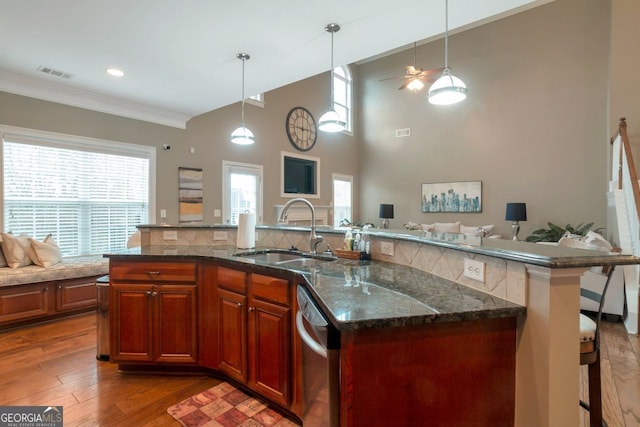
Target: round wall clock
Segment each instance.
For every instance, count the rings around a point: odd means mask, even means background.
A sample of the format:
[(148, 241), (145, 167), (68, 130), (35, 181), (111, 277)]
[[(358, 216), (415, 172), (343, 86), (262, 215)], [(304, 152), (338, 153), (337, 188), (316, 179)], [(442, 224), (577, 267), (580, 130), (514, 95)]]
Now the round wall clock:
[(317, 128), (315, 120), (311, 113), (306, 108), (300, 107), (295, 107), (289, 111), (285, 123), (287, 135), (292, 145), (297, 149), (301, 151), (308, 151), (315, 145), (317, 138)]

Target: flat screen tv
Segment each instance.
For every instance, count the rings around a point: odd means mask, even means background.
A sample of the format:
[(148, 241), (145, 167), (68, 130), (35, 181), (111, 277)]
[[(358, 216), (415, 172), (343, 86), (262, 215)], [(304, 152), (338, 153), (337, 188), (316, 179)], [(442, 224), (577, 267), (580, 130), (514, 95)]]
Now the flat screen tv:
[(304, 196), (306, 197), (313, 196), (319, 197), (318, 179), (319, 173), (319, 159), (295, 156), (283, 153), (282, 167), (283, 195)]

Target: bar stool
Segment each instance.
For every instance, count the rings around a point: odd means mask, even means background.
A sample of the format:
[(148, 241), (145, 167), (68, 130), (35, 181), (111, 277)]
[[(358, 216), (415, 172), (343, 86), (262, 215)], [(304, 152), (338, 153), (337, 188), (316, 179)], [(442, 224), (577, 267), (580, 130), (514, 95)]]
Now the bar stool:
[(600, 358), (600, 336), (599, 332), (603, 308), (606, 294), (615, 266), (603, 267), (603, 273), (607, 274), (607, 279), (601, 294), (581, 288), (581, 296), (595, 301), (599, 306), (595, 321), (580, 312), (580, 365), (588, 365), (588, 383), (589, 405), (580, 399), (580, 406), (589, 411), (590, 427), (595, 427), (608, 426), (604, 420), (602, 414)]

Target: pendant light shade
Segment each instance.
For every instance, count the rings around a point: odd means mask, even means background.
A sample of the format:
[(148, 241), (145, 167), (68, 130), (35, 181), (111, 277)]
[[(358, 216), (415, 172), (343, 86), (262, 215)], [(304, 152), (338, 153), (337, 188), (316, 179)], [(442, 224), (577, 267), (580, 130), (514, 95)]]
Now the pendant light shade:
[(465, 99), (467, 94), (467, 86), (457, 77), (451, 75), (449, 69), (445, 69), (442, 76), (433, 83), (428, 93), (429, 103), (437, 105), (450, 105), (461, 101)]
[(322, 115), (319, 119), (319, 130), (326, 132), (339, 132), (345, 129), (346, 123), (339, 115), (335, 110), (331, 109)]
[(252, 145), (255, 141), (254, 133), (243, 125), (233, 131), (231, 135), (231, 142), (235, 144), (242, 145)]
[(343, 131), (346, 127), (346, 122), (334, 108), (334, 76), (333, 53), (333, 41), (334, 33), (340, 31), (340, 25), (333, 23), (325, 25), (325, 30), (331, 34), (331, 71), (330, 76), (331, 82), (331, 94), (330, 98), (331, 100), (330, 109), (319, 118), (318, 125), (319, 130), (326, 132), (338, 132)]
[(448, 0), (445, 0), (445, 65), (442, 76), (432, 84), (427, 95), (429, 102), (436, 105), (452, 105), (465, 99), (467, 95), (467, 88), (463, 81), (457, 77), (453, 76), (448, 66)]
[(242, 113), (242, 122), (241, 126), (234, 130), (231, 135), (231, 142), (235, 144), (242, 145), (250, 145), (254, 143), (255, 139), (254, 135), (252, 131), (245, 127), (244, 118), (244, 106), (245, 102), (244, 85), (245, 76), (244, 69), (245, 61), (250, 59), (250, 55), (245, 53), (237, 53), (237, 58), (242, 60), (242, 103), (241, 107)]

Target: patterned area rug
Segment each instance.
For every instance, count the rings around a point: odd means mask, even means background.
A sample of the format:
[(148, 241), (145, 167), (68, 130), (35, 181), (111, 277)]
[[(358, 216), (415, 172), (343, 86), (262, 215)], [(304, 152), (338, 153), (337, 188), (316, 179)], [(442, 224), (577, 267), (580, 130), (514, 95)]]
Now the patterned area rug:
[(188, 427), (217, 427), (221, 426), (228, 427), (251, 427), (272, 426), (279, 427), (300, 426), (270, 408), (265, 404), (249, 396), (228, 383), (224, 382), (168, 408), (167, 412), (183, 426)]

